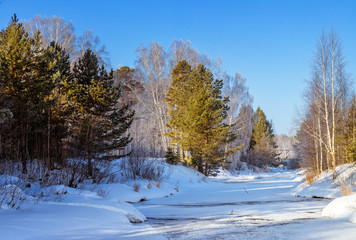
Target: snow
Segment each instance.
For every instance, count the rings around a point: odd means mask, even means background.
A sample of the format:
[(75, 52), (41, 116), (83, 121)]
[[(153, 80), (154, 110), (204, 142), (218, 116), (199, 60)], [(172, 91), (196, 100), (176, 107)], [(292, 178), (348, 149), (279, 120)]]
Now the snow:
[[(341, 166), (338, 170), (338, 182), (330, 180), (330, 173), (326, 173), (311, 186), (307, 186), (301, 171), (290, 171), (282, 168), (256, 172), (248, 169), (233, 173), (221, 169), (217, 176), (208, 178), (191, 168), (180, 165), (174, 166), (163, 163), (165, 174), (160, 181), (139, 180), (127, 180), (116, 183), (95, 185), (85, 184), (76, 189), (60, 185), (43, 188), (35, 184), (23, 191), (14, 184), (19, 180), (10, 176), (6, 176), (8, 180), (5, 188), (12, 188), (25, 200), (19, 211), (4, 206), (0, 211), (0, 232), (2, 238), (20, 240), (51, 239), (218, 239), (352, 239), (356, 234), (355, 222), (356, 218), (356, 195), (339, 198), (335, 200), (308, 198), (308, 196), (341, 196), (339, 184), (346, 180), (351, 184), (354, 173), (349, 166)], [(134, 185), (140, 185), (138, 192), (134, 191)], [(304, 197), (295, 197), (296, 193)]]
[[(336, 175), (337, 175), (336, 179), (332, 179), (332, 170), (323, 172), (319, 177), (320, 178), (315, 179), (313, 184), (309, 186), (306, 181), (296, 186), (293, 193), (298, 196), (305, 197), (320, 197), (332, 199), (344, 196), (342, 189), (343, 186), (350, 189), (351, 191), (356, 192), (356, 167), (352, 164), (344, 164), (336, 167)], [(301, 180), (305, 180), (304, 176)]]
[[(336, 167), (336, 179), (333, 179), (331, 170), (323, 172), (318, 178), (316, 178), (313, 184), (309, 186), (305, 181), (294, 188), (293, 193), (299, 196), (306, 197), (320, 197), (324, 198), (335, 199), (325, 207), (322, 211), (322, 217), (334, 218), (338, 219), (342, 221), (348, 221), (356, 224), (356, 195), (351, 193), (356, 193), (356, 168), (354, 164), (344, 164)], [(346, 194), (353, 194), (349, 196), (343, 196)]]
[(353, 223), (356, 223), (356, 196), (354, 193), (353, 195), (341, 197), (334, 200), (325, 207), (322, 212), (322, 216), (332, 218), (344, 219)]
[[(293, 196), (291, 192), (300, 177), (297, 172), (288, 171), (281, 169), (256, 174), (248, 171), (239, 175), (232, 175), (227, 172), (223, 172), (214, 178), (209, 178), (208, 184), (202, 185), (193, 184), (185, 186), (183, 190), (168, 198), (154, 199), (134, 205), (148, 218), (148, 223), (155, 229), (169, 239), (336, 239), (354, 239), (356, 228), (350, 223), (323, 218), (320, 211), (331, 201), (326, 199), (301, 198)], [(340, 234), (345, 232), (349, 234), (345, 236)]]
[[(33, 184), (23, 192), (16, 184), (19, 178), (1, 175), (2, 185), (9, 184), (2, 187), (2, 191), (11, 191), (24, 201), (19, 212), (3, 204), (0, 210), (0, 234), (8, 239), (101, 239), (136, 238), (141, 239), (142, 234), (159, 239), (164, 239), (152, 228), (148, 225), (142, 226), (132, 225), (148, 220), (132, 203), (150, 199), (168, 197), (178, 192), (181, 186), (188, 184), (205, 184), (203, 175), (188, 167), (164, 164), (166, 174), (161, 181), (137, 180), (126, 180), (122, 183), (102, 184), (98, 185), (84, 184), (77, 189), (59, 185), (42, 188), (37, 184)], [(139, 190), (135, 193), (133, 185), (140, 185)], [(142, 233), (137, 233), (137, 229), (141, 229)], [(117, 166), (117, 161), (113, 166)]]

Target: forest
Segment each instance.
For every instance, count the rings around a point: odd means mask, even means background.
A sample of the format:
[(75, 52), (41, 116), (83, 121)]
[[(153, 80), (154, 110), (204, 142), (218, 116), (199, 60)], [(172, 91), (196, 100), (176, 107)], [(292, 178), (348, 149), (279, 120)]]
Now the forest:
[[(0, 2), (0, 129), (0, 238), (13, 240), (114, 239), (140, 240), (145, 239), (323, 239), (353, 240), (356, 233), (356, 100), (354, 84), (353, 43), (356, 36), (352, 31), (354, 3), (262, 1), (203, 1), (144, 1), (72, 1), (57, 3), (46, 1), (5, 1)], [(294, 102), (295, 117), (289, 129), (287, 121), (291, 117)]]
[(42, 181), (45, 185), (62, 184), (73, 187), (86, 180), (99, 183), (108, 177), (109, 161), (121, 158), (126, 159), (122, 165), (133, 177), (156, 178), (161, 175), (160, 170), (148, 164), (147, 158), (165, 158), (168, 163), (191, 166), (207, 176), (216, 174), (217, 168), (240, 170), (245, 162), (251, 168), (265, 168), (283, 165), (293, 168), (303, 167), (313, 176), (317, 176), (324, 170), (335, 170), (338, 165), (356, 161), (356, 105), (355, 94), (350, 87), (352, 77), (348, 74), (340, 40), (333, 31), (321, 34), (311, 67), (312, 72), (304, 92), (304, 105), (298, 114), (298, 129), (295, 136), (275, 135), (272, 122), (260, 107), (253, 109), (253, 96), (250, 95), (246, 80), (240, 72), (231, 77), (223, 68), (221, 59), (212, 59), (194, 49), (189, 41), (174, 40), (167, 50), (157, 42), (137, 48), (136, 55), (137, 59), (134, 67), (123, 66), (113, 69), (104, 46), (92, 31), (87, 31), (81, 36), (76, 35), (73, 24), (59, 17), (46, 17), (36, 16), (29, 20), (21, 21), (14, 15), (6, 28), (0, 32), (0, 174), (14, 175), (32, 181)]

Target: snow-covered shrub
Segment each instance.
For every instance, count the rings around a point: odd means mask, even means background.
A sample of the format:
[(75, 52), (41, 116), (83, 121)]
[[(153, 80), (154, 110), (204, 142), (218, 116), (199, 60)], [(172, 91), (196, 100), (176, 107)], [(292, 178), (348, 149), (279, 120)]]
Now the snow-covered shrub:
[(140, 186), (140, 184), (139, 183), (135, 183), (133, 186), (133, 190), (136, 192), (139, 192)]
[(275, 154), (268, 150), (261, 148), (257, 148), (250, 151), (245, 154), (241, 155), (241, 160), (242, 162), (246, 162), (248, 165), (258, 167), (258, 168), (275, 167), (279, 165), (276, 158)]
[(16, 209), (19, 209), (24, 201), (26, 200), (26, 196), (18, 186), (10, 184), (11, 185), (7, 185), (0, 187), (0, 208), (4, 207), (5, 206)]
[(99, 189), (97, 192), (97, 195), (101, 197), (104, 197), (108, 196), (109, 192), (107, 190), (103, 189)]
[(62, 184), (66, 186), (73, 187), (75, 188), (85, 181), (96, 184), (105, 183), (114, 180), (109, 176), (111, 176), (110, 169), (110, 164), (105, 161), (93, 161), (93, 170), (91, 174), (88, 173), (86, 163), (85, 161), (78, 159), (68, 159), (63, 165), (61, 169), (53, 170), (47, 173), (41, 180), (43, 186), (57, 185)]
[(151, 159), (141, 154), (133, 153), (128, 157), (122, 160), (121, 165), (121, 167), (123, 171), (123, 175), (128, 179), (138, 179), (138, 178), (151, 180), (158, 181), (162, 179), (164, 171), (164, 168), (159, 160)]
[[(111, 166), (108, 162), (104, 161), (93, 162), (93, 171), (90, 177), (87, 171), (86, 162), (79, 159), (69, 159), (61, 163), (61, 165), (50, 171), (43, 161), (35, 160), (27, 163), (27, 173), (25, 174), (21, 173), (21, 164), (3, 163), (0, 166), (0, 174), (10, 176), (17, 177), (19, 184), (16, 183), (20, 188), (24, 190), (27, 183), (31, 187), (31, 184), (37, 185), (41, 188), (57, 185), (62, 185), (77, 188), (81, 183), (86, 182), (97, 184), (110, 182), (114, 180), (110, 171)], [(0, 187), (5, 185), (0, 180)], [(13, 167), (6, 168), (11, 165)], [(14, 168), (18, 165), (17, 169)]]
[(285, 161), (285, 165), (288, 169), (295, 170), (299, 168), (300, 168), (300, 160), (296, 158), (292, 158), (294, 159), (289, 159)]
[(237, 170), (238, 171), (244, 171), (246, 169), (247, 165), (245, 162), (238, 161), (234, 161), (230, 164), (229, 169), (229, 170), (233, 171)]

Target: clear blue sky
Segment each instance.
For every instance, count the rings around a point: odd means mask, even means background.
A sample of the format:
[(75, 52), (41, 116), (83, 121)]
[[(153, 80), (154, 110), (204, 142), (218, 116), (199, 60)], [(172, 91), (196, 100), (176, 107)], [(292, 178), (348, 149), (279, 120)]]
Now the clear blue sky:
[(272, 119), (276, 133), (289, 133), (296, 115), (296, 109), (301, 107), (302, 103), (301, 93), (305, 87), (305, 80), (309, 78), (311, 61), (318, 37), (323, 29), (328, 31), (333, 27), (343, 43), (345, 57), (348, 61), (348, 70), (354, 79), (356, 75), (356, 1), (316, 0), (281, 1), (253, 0), (249, 1), (223, 0), (208, 1), (204, 0), (186, 0), (182, 1), (164, 0), (121, 1), (107, 0), (94, 1), (66, 0), (55, 1), (25, 0), (0, 0), (0, 27), (5, 28), (14, 12), (21, 19), (28, 19), (37, 14), (49, 17), (54, 15), (62, 17), (67, 21), (72, 21), (77, 33), (81, 33), (88, 29), (92, 29), (106, 46), (110, 56), (112, 66), (125, 65), (134, 66), (136, 58), (135, 51), (140, 44), (148, 45), (151, 41), (156, 41), (168, 48), (173, 39), (191, 40), (193, 46), (200, 52), (204, 52), (211, 58), (223, 57), (223, 67), (231, 74), (239, 72), (247, 78), (247, 83), (254, 98), (254, 107), (261, 106), (268, 118)]

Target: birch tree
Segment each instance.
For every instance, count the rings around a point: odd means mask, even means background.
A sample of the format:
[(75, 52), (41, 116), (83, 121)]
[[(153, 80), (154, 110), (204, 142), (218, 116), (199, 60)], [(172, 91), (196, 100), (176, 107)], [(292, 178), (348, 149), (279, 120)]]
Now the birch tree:
[(167, 107), (164, 101), (170, 82), (169, 73), (167, 66), (167, 54), (161, 45), (156, 42), (152, 42), (147, 49), (142, 46), (137, 50), (138, 56), (137, 66), (136, 68), (143, 84), (145, 91), (143, 95), (137, 96), (139, 101), (145, 108), (149, 114), (154, 119), (149, 119), (147, 120), (154, 124), (153, 128), (158, 128), (160, 151), (162, 155), (168, 147), (168, 140), (165, 135), (167, 132)]
[[(249, 148), (243, 148), (248, 144), (252, 131), (253, 125), (249, 129), (249, 126), (254, 115), (253, 109), (249, 112), (247, 108), (243, 110), (247, 111), (240, 111), (243, 105), (246, 107), (252, 104), (253, 99), (246, 84), (246, 80), (240, 73), (236, 73), (235, 77), (225, 74), (223, 79), (224, 81), (223, 95), (229, 97), (229, 109), (227, 112), (227, 117), (225, 120), (226, 124), (232, 127), (233, 131), (239, 135), (236, 140), (226, 145), (225, 148), (226, 151), (237, 146), (242, 146), (240, 153), (239, 151), (231, 155), (226, 161), (230, 162), (239, 161), (240, 159), (241, 152), (242, 151), (246, 151)], [(246, 131), (246, 130), (250, 129), (250, 132)]]
[(42, 48), (47, 48), (50, 44), (53, 41), (61, 45), (66, 51), (70, 55), (74, 54), (76, 38), (73, 25), (71, 22), (66, 22), (63, 18), (55, 16), (51, 17), (44, 17), (37, 15), (31, 19), (24, 22), (24, 26), (27, 32), (32, 36), (38, 29), (42, 35)]
[(307, 110), (312, 116), (313, 121), (303, 120), (304, 127), (304, 131), (318, 143), (319, 147), (319, 153), (318, 157), (320, 161), (317, 166), (320, 170), (323, 168), (323, 148), (325, 148), (326, 154), (326, 168), (332, 167), (333, 173), (333, 177), (336, 178), (337, 154), (337, 139), (340, 132), (337, 126), (343, 123), (345, 118), (345, 114), (349, 100), (349, 89), (350, 81), (345, 66), (345, 61), (343, 55), (341, 44), (335, 33), (332, 31), (328, 34), (322, 33), (318, 42), (317, 48), (312, 65), (312, 76), (308, 90), (310, 105)]

